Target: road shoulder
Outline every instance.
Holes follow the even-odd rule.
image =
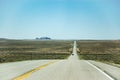
[[[116,80],[120,80],[120,68],[107,64],[100,62],[98,62],[90,60],[89,62],[96,66],[102,70],[106,73],[108,74]]]

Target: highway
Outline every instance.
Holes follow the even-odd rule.
[[[75,55],[71,55],[68,59],[64,60],[42,60],[24,61],[20,62],[6,63],[0,64],[0,80],[120,80],[120,68],[116,67],[103,63],[90,60],[79,60],[76,50],[77,46],[76,41],[74,41],[73,49],[73,53],[71,53]]]

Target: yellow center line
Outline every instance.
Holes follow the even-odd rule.
[[[33,73],[41,69],[46,67],[47,66],[56,62],[55,60],[54,62],[50,62],[41,66],[40,66],[29,71],[13,79],[14,80],[23,80],[28,77]]]

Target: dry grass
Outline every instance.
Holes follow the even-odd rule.
[[[111,62],[115,63],[120,64],[120,41],[78,41],[77,44],[78,42],[78,46],[79,50],[78,53],[81,59],[94,60],[104,61]]]
[[[3,40],[5,41],[0,41],[0,62],[4,62],[17,61],[24,60],[39,59],[64,59],[68,57],[71,53],[70,54],[70,50],[72,46],[71,44],[73,43],[70,41],[36,41],[36,40],[34,41],[30,40],[32,41],[28,40]]]

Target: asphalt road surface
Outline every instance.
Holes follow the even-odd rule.
[[[71,56],[66,60],[40,60],[26,61],[20,62],[8,63],[0,64],[0,80],[120,80],[120,68],[116,67],[106,64],[99,62],[94,61],[80,60],[78,58],[76,50],[76,41],[74,41],[73,52]]]

